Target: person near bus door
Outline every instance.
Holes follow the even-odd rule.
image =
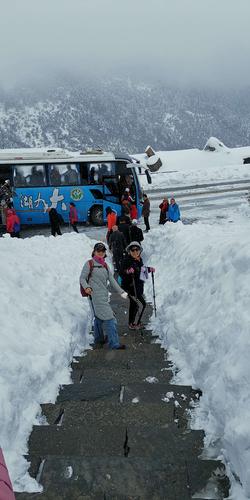
[[[72,202],[70,202],[70,206],[69,217],[70,223],[74,231],[77,233],[79,232],[77,228],[76,224],[78,221],[78,217],[76,207],[74,203]]]
[[[150,209],[150,201],[146,193],[143,194],[142,213],[143,218],[144,216],[144,221],[146,228],[145,232],[148,232],[150,229],[149,221]]]
[[[15,238],[20,238],[20,220],[15,211],[13,208],[7,208],[6,213],[6,229],[12,238],[17,237]]]

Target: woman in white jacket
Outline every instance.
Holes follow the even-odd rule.
[[[108,340],[108,344],[111,349],[125,349],[126,345],[120,344],[116,326],[116,320],[113,311],[109,302],[109,292],[108,285],[110,284],[113,289],[121,295],[124,299],[127,298],[127,293],[118,285],[105,261],[106,253],[106,246],[102,242],[95,244],[92,254],[92,260],[85,263],[80,276],[80,283],[91,301],[94,314],[94,330],[95,346],[103,346],[106,336]]]

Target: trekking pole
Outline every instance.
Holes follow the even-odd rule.
[[[152,279],[153,295],[154,308],[155,316],[156,318],[156,304],[155,289],[154,274],[154,272],[151,272]]]

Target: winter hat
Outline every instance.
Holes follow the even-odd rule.
[[[127,253],[129,253],[131,249],[131,248],[135,247],[139,249],[141,253],[143,250],[143,249],[138,241],[132,241],[126,248]]]
[[[133,225],[137,225],[138,222],[137,219],[133,219],[132,222]]]
[[[103,242],[99,242],[95,244],[94,247],[93,251],[97,251],[104,250],[106,252],[107,250],[105,244]]]

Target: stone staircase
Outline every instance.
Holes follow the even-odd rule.
[[[172,375],[170,362],[150,331],[130,332],[127,328],[127,304],[115,294],[113,307],[117,315],[121,340],[129,347],[124,351],[111,351],[107,349],[91,350],[72,361],[72,384],[61,387],[56,403],[42,405],[43,413],[46,417],[48,425],[34,426],[29,442],[30,474],[38,479],[44,488],[43,494],[16,493],[17,500],[102,500],[140,500],[187,500],[194,498],[222,499],[227,497],[229,484],[222,465],[219,461],[201,460],[204,434],[202,430],[189,430],[186,411],[192,401],[197,401],[200,393],[187,386],[177,386],[170,384]],[[212,485],[208,498],[204,493],[209,480]],[[149,306],[146,311],[147,319],[152,311]]]

